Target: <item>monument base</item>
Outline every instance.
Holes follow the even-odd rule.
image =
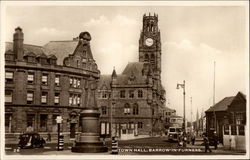
[[[71,148],[72,153],[73,152],[84,153],[93,153],[104,152],[108,152],[108,147],[104,146],[103,147],[103,142],[76,142],[75,146]]]

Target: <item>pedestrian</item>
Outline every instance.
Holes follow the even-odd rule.
[[[183,145],[182,140],[182,133],[178,134],[178,146],[182,147],[181,146]]]
[[[196,144],[195,143],[195,134],[193,133],[192,132],[191,137],[192,145]]]
[[[209,147],[209,141],[205,133],[203,136],[203,137],[205,148],[205,153],[207,153],[207,149],[209,152],[212,152],[210,148]]]
[[[50,132],[48,132],[47,137],[47,142],[50,142],[51,140],[51,136]]]
[[[217,149],[218,141],[218,137],[216,131],[214,131],[213,138],[215,151]]]
[[[187,136],[186,132],[183,132],[183,147],[186,147],[187,140]]]

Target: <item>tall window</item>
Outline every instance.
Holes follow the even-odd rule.
[[[60,86],[60,77],[61,76],[57,75],[55,77],[55,86]]]
[[[40,131],[47,131],[47,118],[48,120],[47,116],[48,118],[47,114],[41,114],[40,117]]]
[[[54,103],[55,105],[59,105],[60,99],[60,93],[55,93],[54,99]]]
[[[35,126],[34,127],[35,123],[35,114],[27,114],[27,127],[31,129],[28,130],[32,131],[33,131],[33,130]]]
[[[47,104],[48,93],[46,92],[42,92],[41,101],[42,104]]]
[[[14,73],[9,71],[6,71],[5,74],[5,82],[8,83],[13,83],[14,79],[13,81],[14,77]]]
[[[28,91],[27,94],[27,104],[33,104],[34,98],[34,92],[32,91]]]
[[[74,78],[70,77],[70,84],[71,88],[73,84],[73,79]]]
[[[138,128],[143,128],[143,122],[138,122]]]
[[[80,88],[81,81],[82,80],[78,78],[77,81],[77,88]]]
[[[29,71],[27,79],[28,84],[33,84],[34,82],[34,73],[30,73]]]
[[[134,90],[130,90],[129,93],[129,98],[134,98]]]
[[[108,97],[108,92],[104,90],[105,91],[101,91],[101,96],[103,99],[107,99]]]
[[[130,113],[130,108],[129,104],[125,104],[124,109],[124,113],[125,115],[129,115]]]
[[[44,85],[48,85],[48,74],[42,74],[42,84]]]
[[[101,110],[102,115],[106,115],[107,113],[107,106],[103,106],[101,107],[102,111]]]
[[[142,90],[138,90],[138,98],[143,98],[143,91]]]
[[[70,94],[69,99],[69,105],[75,105],[80,106],[81,104],[81,95],[79,94]]]
[[[133,113],[134,115],[138,115],[139,113],[139,109],[138,104],[135,103],[133,106]]]
[[[125,90],[121,90],[120,93],[120,98],[125,98]]]
[[[12,103],[12,101],[13,91],[9,90],[6,90],[5,93],[5,103]]]

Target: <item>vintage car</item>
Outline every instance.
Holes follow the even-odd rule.
[[[19,141],[18,145],[21,149],[26,148],[40,148],[44,147],[45,141],[38,133],[34,132],[28,132],[30,133],[25,133],[19,136]]]

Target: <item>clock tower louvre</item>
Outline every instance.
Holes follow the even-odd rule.
[[[143,25],[140,36],[139,43],[139,61],[149,63],[154,75],[157,79],[160,79],[161,69],[161,48],[160,31],[158,27],[158,15],[156,14],[150,15],[150,12],[149,15],[144,14],[143,19]]]

